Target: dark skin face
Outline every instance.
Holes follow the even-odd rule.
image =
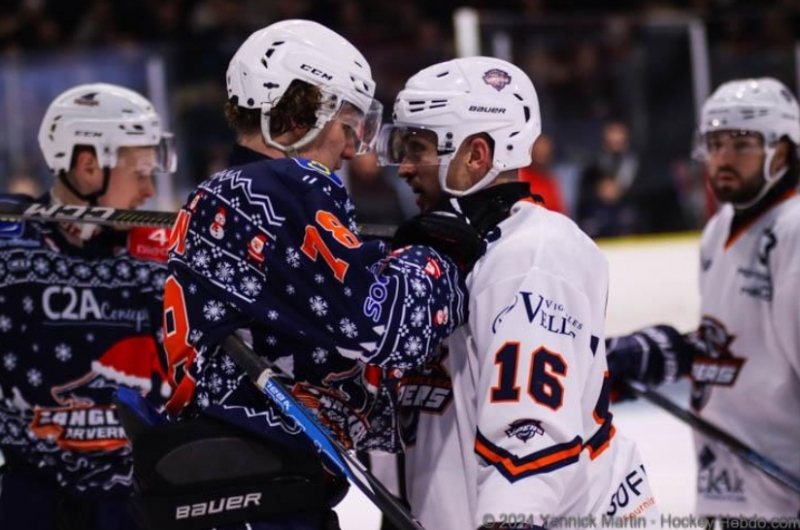
[[[429,211],[440,201],[443,195],[438,179],[439,165],[439,157],[435,140],[423,135],[410,134],[404,140],[404,156],[398,169],[398,175],[405,180],[417,197],[416,203],[421,212]]]
[[[417,205],[423,212],[431,210],[442,198],[444,194],[439,183],[439,158],[435,139],[424,135],[410,135],[405,140],[404,156],[398,170],[398,175],[403,178],[417,195]],[[467,190],[480,180],[492,168],[492,151],[487,141],[478,135],[465,139],[453,157],[448,167],[447,180],[448,187],[453,190]]]
[[[766,155],[762,136],[757,133],[734,131],[718,131],[706,134],[706,167],[709,177],[709,183],[717,201],[744,204],[755,199],[765,183],[763,168]],[[769,170],[771,175],[787,166],[789,145],[784,140],[777,145]]]

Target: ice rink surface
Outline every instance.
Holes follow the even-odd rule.
[[[661,323],[670,324],[685,332],[695,328],[699,319],[698,272],[698,238],[697,234],[688,236],[615,241],[601,246],[610,264],[610,291],[606,330],[609,336],[633,331],[643,326]],[[679,516],[691,514],[694,508],[696,467],[691,430],[686,424],[648,403],[639,400],[612,405],[615,424],[620,431],[638,443],[661,514]],[[337,508],[343,530],[378,530],[380,517],[377,509],[362,495],[351,487],[351,492]],[[658,389],[683,407],[688,406],[689,384],[685,381]]]

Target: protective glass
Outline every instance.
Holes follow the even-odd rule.
[[[757,156],[764,153],[764,140],[762,134],[753,131],[733,130],[715,130],[704,134],[698,133],[696,137],[694,154],[697,159],[702,160],[709,156],[729,153],[735,156]]]
[[[383,110],[383,105],[376,100],[372,100],[370,107],[366,114],[349,102],[344,102],[333,118],[341,122],[346,127],[348,132],[354,138],[356,155],[362,155],[374,150],[376,138],[381,125]]]
[[[404,162],[420,165],[420,164],[435,165],[439,164],[439,157],[452,151],[444,152],[438,149],[438,135],[434,131],[422,128],[390,125],[385,125],[381,128],[376,147],[379,165],[384,166],[400,165]]]
[[[175,173],[177,166],[177,154],[174,141],[174,137],[172,133],[164,132],[162,136],[161,140],[156,147],[156,157],[157,169],[160,171],[170,173]]]

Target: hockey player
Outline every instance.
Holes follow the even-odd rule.
[[[125,385],[163,405],[169,392],[161,339],[162,290],[166,275],[166,230],[120,231],[89,225],[29,222],[2,224],[0,246],[0,446],[7,462],[0,492],[0,529],[120,530],[137,528],[125,505],[132,483],[132,452],[111,400],[116,386]],[[46,162],[56,177],[50,192],[34,201],[43,207],[57,204],[136,208],[154,194],[153,173],[157,170],[174,171],[174,157],[168,157],[167,136],[151,103],[136,92],[107,83],[76,86],[56,97],[47,110],[40,127],[39,143]],[[7,196],[0,200],[33,201],[31,197]],[[163,253],[160,263],[152,259]]]
[[[700,118],[699,153],[705,163],[711,189],[722,207],[703,230],[700,248],[701,321],[696,331],[683,336],[669,325],[655,326],[609,341],[609,362],[614,380],[627,377],[654,384],[689,375],[693,383],[691,405],[696,412],[768,458],[794,476],[800,476],[800,423],[796,420],[800,411],[800,302],[794,290],[800,271],[796,255],[800,242],[800,200],[796,192],[800,171],[797,149],[800,144],[800,110],[796,99],[782,83],[770,78],[733,80],[720,86],[704,104]],[[779,485],[755,468],[748,466],[713,441],[696,432],[698,515],[722,516],[725,528],[767,527],[771,517],[799,517],[800,496]],[[773,521],[776,528],[785,527],[786,521]]]
[[[541,129],[538,99],[529,77],[516,66],[495,58],[474,57],[444,62],[425,69],[410,78],[394,103],[394,125],[383,128],[378,150],[384,164],[399,164],[399,173],[417,194],[423,218],[461,211],[486,238],[489,246],[466,280],[470,294],[468,323],[458,328],[448,340],[441,356],[404,379],[399,399],[408,416],[407,487],[412,511],[425,527],[438,529],[595,527],[614,526],[636,516],[636,524],[649,524],[657,509],[636,447],[615,430],[608,408],[609,391],[604,346],[604,319],[608,282],[607,263],[597,247],[572,221],[535,203],[526,183],[517,182],[517,170],[530,164],[531,148]],[[402,226],[394,243],[402,246],[409,232]]]
[[[133,440],[140,495],[136,506],[148,528],[182,528],[190,518],[195,528],[236,527],[302,530],[338,527],[331,508],[343,494],[335,478],[325,473],[315,451],[296,425],[256,389],[218,345],[227,335],[237,332],[283,373],[293,391],[345,444],[396,451],[400,442],[392,436],[396,413],[388,395],[378,393],[382,377],[423,363],[429,351],[465,319],[464,271],[431,247],[414,246],[387,257],[383,243],[362,241],[356,229],[351,201],[335,171],[343,161],[369,150],[380,123],[381,105],[373,99],[375,86],[366,59],[348,41],[322,25],[307,21],[289,19],[252,33],[232,58],[227,75],[229,101],[225,111],[239,138],[230,168],[212,176],[191,193],[173,232],[165,294],[165,342],[176,391],[167,408],[181,420],[145,430]],[[477,233],[463,239],[440,238],[435,231],[461,227],[467,237],[471,227],[456,217],[420,232],[419,238],[440,242],[439,248],[455,255],[465,267],[483,248]]]

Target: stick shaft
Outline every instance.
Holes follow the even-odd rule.
[[[407,509],[366,469],[353,452],[346,449],[329,433],[328,429],[321,425],[315,415],[298,402],[291,393],[276,377],[267,362],[235,335],[231,335],[222,342],[223,349],[261,390],[268,397],[296,422],[313,443],[317,450],[324,459],[338,469],[357,487],[401,530],[424,530]]]
[[[683,408],[661,394],[636,381],[625,381],[631,392],[671,414],[687,424],[692,428],[727,447],[731,452],[746,463],[757,468],[781,484],[795,492],[800,493],[800,480],[791,475],[769,459],[754,450],[730,434],[705,420],[692,411]]]
[[[175,221],[177,214],[173,212],[146,210],[127,210],[95,206],[53,205],[47,205],[36,203],[0,202],[0,221],[15,222],[22,220],[29,220],[47,222],[78,222],[105,225],[112,225],[126,228],[141,227],[164,228],[171,228]],[[361,236],[366,239],[379,239],[386,240],[391,239],[397,227],[387,225],[361,224],[358,228]]]

